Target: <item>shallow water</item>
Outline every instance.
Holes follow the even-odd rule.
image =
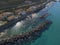
[[[30,44],[33,45],[60,45],[60,2],[57,2],[53,5],[55,6],[53,6],[48,10],[49,14],[50,12],[52,16],[51,19],[53,22],[53,23],[49,29],[47,31],[43,32],[41,37],[36,40],[34,40],[36,41]]]

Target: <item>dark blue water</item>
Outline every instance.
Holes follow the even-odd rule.
[[[51,19],[53,22],[53,23],[49,29],[47,31],[43,32],[42,36],[36,40],[34,40],[36,41],[30,44],[33,45],[60,45],[60,2],[57,2],[53,5],[55,6],[53,6],[48,10],[49,14],[50,12],[52,16]]]

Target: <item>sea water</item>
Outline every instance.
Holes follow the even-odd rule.
[[[48,30],[42,33],[41,37],[36,40],[29,45],[60,45],[60,2],[55,2],[54,6],[53,6],[47,11],[52,14],[50,15],[52,16],[51,19],[53,23]]]

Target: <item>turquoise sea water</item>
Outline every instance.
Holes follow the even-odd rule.
[[[49,14],[50,12],[52,16],[51,19],[53,22],[53,23],[47,31],[43,32],[41,37],[36,40],[34,40],[36,41],[30,44],[33,45],[60,45],[60,2],[57,2],[53,5],[55,6],[53,6],[48,10]]]

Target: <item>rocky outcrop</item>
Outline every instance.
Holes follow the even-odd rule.
[[[44,32],[47,28],[48,30],[49,26],[53,23],[49,20],[46,20],[46,21],[41,24],[40,24],[34,28],[29,32],[27,32],[24,34],[19,35],[12,37],[11,38],[0,41],[0,45],[12,45],[16,44],[19,45],[23,45],[31,42],[32,41],[36,40],[37,38],[41,36],[42,32]]]

